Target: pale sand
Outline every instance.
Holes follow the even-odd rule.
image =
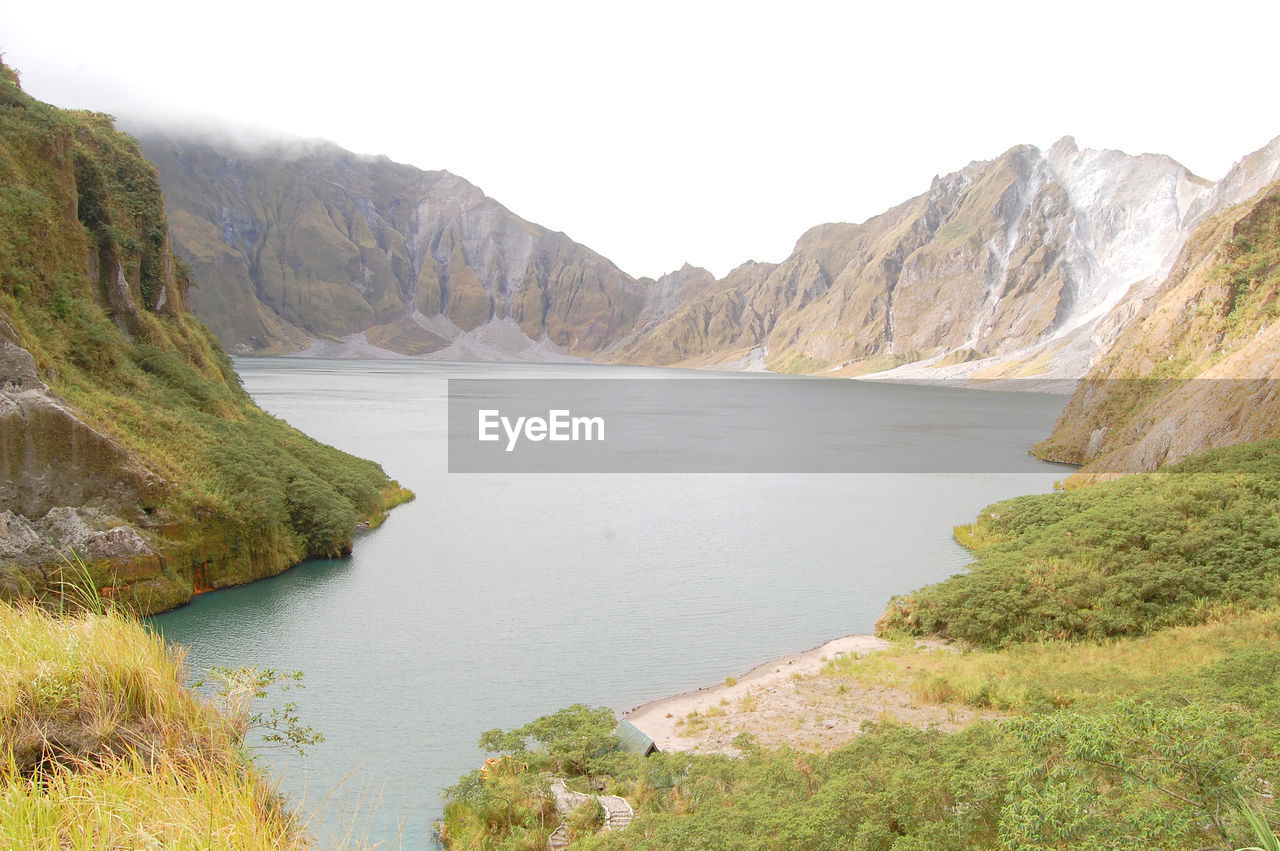
[[[652,739],[660,750],[738,753],[732,742],[742,731],[752,734],[759,745],[769,748],[788,746],[804,749],[829,751],[844,746],[859,735],[865,722],[891,720],[922,728],[935,725],[944,730],[955,730],[979,718],[999,717],[1000,713],[963,707],[922,704],[906,690],[883,685],[870,685],[821,672],[827,662],[841,655],[865,656],[890,644],[871,635],[849,635],[805,652],[786,656],[754,668],[730,686],[724,683],[644,704],[623,716]],[[938,642],[918,642],[918,646],[932,651],[950,650]],[[698,721],[679,723],[695,711]]]
[[[790,682],[795,674],[805,677],[818,673],[824,665],[838,654],[864,654],[890,646],[888,642],[871,635],[849,635],[831,641],[811,650],[781,658],[758,666],[737,679],[733,687],[722,683],[699,690],[652,701],[629,712],[624,717],[653,740],[661,751],[690,750],[696,744],[692,738],[675,736],[676,722],[695,710],[702,715],[725,698],[734,704],[750,692],[759,692],[773,686]]]

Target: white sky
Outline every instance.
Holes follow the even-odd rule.
[[[634,275],[657,276],[688,261],[721,275],[745,259],[781,261],[805,229],[825,221],[860,221],[927,189],[931,178],[1025,142],[1045,147],[1066,133],[1085,146],[1168,153],[1205,178],[1218,179],[1231,163],[1280,134],[1274,91],[1280,4],[1273,2],[962,2],[940,3],[772,2],[479,2],[290,2],[225,0],[215,3],[12,0],[0,7],[0,48],[30,94],[58,105],[103,110],[123,118],[210,119],[333,141],[347,148],[462,175],[518,214],[584,242]]]

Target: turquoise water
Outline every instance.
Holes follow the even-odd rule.
[[[304,757],[264,749],[261,759],[282,777],[282,790],[303,800],[321,840],[351,836],[414,848],[433,848],[430,829],[441,808],[440,790],[483,760],[474,743],[484,729],[514,726],[577,701],[625,710],[651,699],[720,681],[764,661],[848,633],[869,632],[889,597],[949,576],[968,562],[950,531],[996,499],[1048,490],[1069,471],[1026,457],[1027,446],[1046,435],[1067,397],[984,392],[993,423],[1009,423],[1001,449],[1027,470],[1016,474],[713,475],[653,474],[536,475],[448,474],[446,445],[448,377],[672,377],[672,371],[628,367],[497,365],[255,358],[235,361],[246,387],[261,406],[318,439],[376,461],[418,497],[358,541],[351,558],[309,561],[273,579],[205,595],[153,620],[168,638],[188,647],[193,679],[213,665],[252,665],[305,672],[305,689],[276,699],[296,700],[302,719],[327,737]],[[924,398],[941,441],[947,438],[950,408],[974,404],[971,391],[913,387],[902,389],[917,407]],[[788,379],[742,375],[743,382]]]

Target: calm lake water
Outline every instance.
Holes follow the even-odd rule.
[[[1046,435],[1067,397],[915,387],[875,389],[923,410],[921,426],[949,440],[956,411],[981,405],[999,428],[1000,451],[1026,470],[999,474],[604,474],[580,475],[448,474],[446,378],[672,377],[673,371],[623,367],[459,364],[262,358],[235,361],[246,387],[262,407],[322,441],[374,460],[418,497],[393,512],[384,526],[359,538],[352,558],[310,561],[278,577],[201,596],[185,607],[153,619],[168,639],[187,646],[193,679],[214,665],[252,665],[305,672],[305,690],[291,693],[302,719],[327,737],[304,757],[263,750],[261,759],[282,778],[282,789],[324,816],[315,831],[324,843],[350,835],[412,849],[433,847],[431,824],[441,813],[440,791],[483,760],[474,743],[484,729],[512,727],[577,701],[625,710],[648,700],[722,681],[757,664],[850,633],[869,632],[890,597],[959,572],[969,559],[950,532],[996,499],[1051,489],[1070,469],[1027,458],[1026,448]],[[789,379],[741,374],[743,382]],[[842,381],[853,394],[866,386]]]

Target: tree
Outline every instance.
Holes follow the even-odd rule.
[[[480,735],[479,746],[486,751],[511,754],[527,754],[531,760],[545,761],[547,770],[559,773],[582,774],[602,773],[607,770],[607,758],[616,751],[620,740],[614,734],[617,724],[613,711],[605,707],[592,708],[582,704],[576,704],[544,716],[509,732],[493,729]]]

